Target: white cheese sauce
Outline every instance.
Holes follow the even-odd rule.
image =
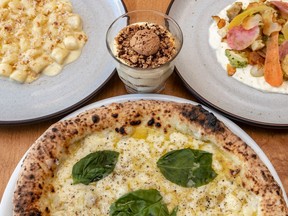
[[[252,67],[253,66],[249,65],[247,67],[243,68],[237,68],[236,72],[232,77],[241,82],[249,86],[262,91],[266,92],[279,93],[288,94],[288,81],[284,81],[282,85],[279,87],[273,87],[266,82],[264,78],[264,76],[260,77],[253,77],[250,73]],[[213,22],[209,29],[209,43],[211,47],[215,50],[217,60],[219,63],[223,68],[223,73],[227,74],[226,67],[229,62],[227,57],[225,55],[225,50],[227,49],[231,49],[226,42],[222,42],[221,39],[222,39],[218,32],[219,30],[217,26],[216,22]],[[228,9],[232,6],[230,5],[219,12],[218,16],[224,19],[228,20],[226,13],[227,9]],[[244,7],[245,7],[251,2],[256,2],[258,1],[246,0],[240,0],[237,2],[242,2]]]
[[[254,215],[257,211],[259,201],[256,196],[247,191],[239,185],[240,176],[236,178],[233,183],[226,175],[230,170],[240,166],[237,161],[231,166],[231,157],[223,154],[214,144],[200,141],[179,132],[174,132],[169,135],[145,129],[140,127],[133,133],[131,137],[122,138],[115,132],[94,133],[69,149],[71,157],[67,158],[61,162],[52,184],[54,185],[55,193],[48,194],[47,197],[42,197],[43,204],[49,206],[51,215],[109,215],[109,211],[110,205],[123,195],[129,192],[141,189],[157,189],[163,197],[163,201],[167,204],[170,213],[178,205],[178,209],[177,216],[194,215],[217,215],[222,214],[249,215]],[[196,188],[185,188],[170,182],[162,175],[157,167],[157,161],[161,156],[169,151],[183,148],[201,149],[213,153],[213,162],[212,166],[218,175],[213,181],[206,185]],[[116,166],[112,174],[97,182],[94,182],[88,185],[80,184],[74,185],[71,175],[73,165],[82,158],[92,152],[101,150],[113,150],[120,153]]]

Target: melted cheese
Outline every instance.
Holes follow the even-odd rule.
[[[177,216],[192,215],[256,215],[259,201],[252,193],[246,191],[241,185],[241,181],[240,177],[231,177],[231,169],[238,169],[241,165],[232,156],[226,155],[220,150],[213,143],[197,140],[190,136],[179,132],[175,132],[168,134],[161,133],[158,131],[142,127],[130,128],[132,135],[122,138],[114,131],[106,131],[99,133],[95,133],[76,143],[70,147],[69,152],[70,156],[61,162],[52,183],[54,186],[55,192],[42,197],[43,209],[48,205],[51,215],[109,215],[109,206],[121,196],[129,192],[140,189],[155,189],[159,190],[170,211],[177,206],[179,208]],[[212,166],[218,175],[213,181],[208,184],[198,188],[185,188],[172,183],[166,179],[160,172],[156,164],[157,160],[164,154],[169,151],[184,148],[200,149],[213,153],[213,161]],[[94,182],[88,185],[80,184],[72,185],[73,182],[71,174],[73,165],[82,158],[90,153],[101,150],[113,150],[120,153],[119,158],[113,173],[98,182]]]

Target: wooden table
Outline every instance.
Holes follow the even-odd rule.
[[[13,171],[20,159],[35,140],[53,123],[59,120],[59,119],[53,119],[40,123],[22,126],[0,126],[0,199],[1,199],[6,186]],[[280,177],[283,183],[283,184],[287,194],[288,190],[288,130],[276,130],[259,128],[241,123],[237,123],[240,127],[250,135],[262,149],[266,154],[274,166]],[[109,82],[98,93],[89,103],[110,97],[126,94],[126,91],[123,84],[116,73]],[[197,101],[189,91],[184,87],[183,83],[176,73],[174,73],[167,82],[165,90],[161,92],[161,94],[177,96],[195,101]],[[125,0],[126,8],[129,10],[140,8],[145,9],[153,9],[165,12],[167,7],[169,6],[170,0]]]

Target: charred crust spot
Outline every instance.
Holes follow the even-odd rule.
[[[139,113],[135,114],[136,119],[138,117],[140,117],[140,113]]]
[[[161,123],[158,122],[154,125],[159,128],[161,127]]]
[[[55,193],[55,190],[53,186],[51,188],[51,192],[54,193]]]
[[[257,156],[256,154],[252,154],[251,156],[254,160],[255,158],[256,160]]]
[[[116,132],[121,134],[124,135],[126,134],[125,128],[123,126],[119,128],[115,128],[115,130]]]
[[[155,122],[154,118],[152,118],[148,121],[147,125],[149,126],[152,126]]]
[[[228,151],[231,151],[231,149],[226,146],[224,146],[222,147]]]
[[[72,130],[71,134],[76,135],[79,133],[77,129],[73,129],[75,130]]]
[[[268,179],[268,177],[267,177],[265,172],[262,170],[261,169],[261,174],[264,180],[267,181]]]
[[[50,138],[51,140],[55,139],[56,136],[55,135],[51,135]]]
[[[114,118],[118,118],[118,113],[113,113],[112,116]]]
[[[200,122],[199,123],[202,125],[204,125],[206,120],[202,119],[198,121]]]
[[[27,177],[31,180],[35,178],[36,177],[32,174],[31,174]]]
[[[92,116],[92,119],[93,123],[98,123],[100,121],[100,117],[96,114]]]
[[[45,211],[46,213],[50,213],[50,209],[47,207],[46,206]]]
[[[214,115],[214,114],[209,112],[202,107],[201,105],[196,105],[198,106],[188,107],[184,107],[181,113],[183,116],[191,121],[193,121],[197,122],[202,126],[214,132],[223,132],[224,130],[224,128],[218,120]]]
[[[38,186],[38,188],[42,190],[43,189],[42,184],[39,183]]]
[[[121,132],[119,133],[123,135],[126,134],[125,128],[124,127],[120,127],[119,132]]]
[[[54,133],[58,131],[58,129],[54,127],[52,128],[52,132],[54,132]]]
[[[136,121],[132,121],[131,120],[130,125],[134,126],[139,125],[141,124],[141,120],[134,120]]]
[[[234,144],[230,141],[226,143],[226,145],[231,146]]]
[[[31,209],[28,214],[28,216],[41,216],[42,214],[38,209],[34,208],[35,209]]]
[[[197,113],[195,107],[194,107],[190,110],[184,110],[182,111],[182,115],[192,121],[196,120],[198,118],[199,114],[198,111]]]

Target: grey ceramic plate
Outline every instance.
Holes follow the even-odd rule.
[[[80,113],[97,107],[108,105],[112,103],[115,103],[129,101],[133,101],[142,99],[151,100],[172,101],[180,103],[190,103],[196,105],[197,103],[182,98],[165,95],[153,94],[129,94],[131,95],[126,95],[114,97],[99,101],[81,108],[64,118],[67,119],[74,117]],[[280,186],[283,192],[286,203],[288,203],[287,197],[284,188],[278,175],[272,164],[269,160],[265,154],[252,138],[239,127],[234,123],[217,112],[207,109],[211,112],[221,121],[234,133],[238,136],[254,150],[259,157],[267,167],[277,182]],[[15,169],[8,183],[2,198],[0,209],[0,215],[11,216],[13,211],[13,206],[12,201],[13,197],[13,193],[20,170],[21,165],[26,154],[25,154]]]
[[[112,76],[115,67],[111,64],[112,60],[106,48],[105,41],[106,31],[114,19],[125,12],[121,0],[72,0],[74,11],[79,14],[83,20],[84,30],[88,36],[88,41],[83,50],[82,54],[78,60],[66,66],[62,72],[58,76],[52,77],[43,76],[38,80],[30,84],[17,84],[6,79],[0,78],[0,124],[17,124],[38,121],[61,115],[76,108],[92,97],[106,82]]]
[[[236,80],[227,76],[227,74],[217,61],[216,56],[213,50],[210,46],[208,40],[209,35],[208,30],[212,22],[211,16],[216,15],[224,8],[235,0],[175,0],[171,6],[169,13],[179,24],[184,34],[184,43],[181,51],[176,60],[176,66],[179,74],[191,92],[205,104],[217,109],[232,119],[259,126],[277,128],[288,128],[288,95],[269,93],[265,93],[244,85]]]

